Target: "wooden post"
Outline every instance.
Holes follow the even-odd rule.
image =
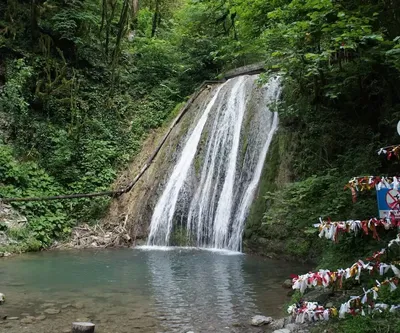
[[[96,326],[92,323],[88,322],[76,322],[72,323],[72,333],[94,333],[95,327]]]

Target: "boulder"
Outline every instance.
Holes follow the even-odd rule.
[[[251,320],[251,325],[254,326],[262,326],[270,323],[274,320],[270,317],[263,316],[259,315],[255,315]]]
[[[275,330],[282,329],[284,327],[285,323],[285,319],[283,318],[275,320],[274,320],[270,323],[270,327]]]
[[[325,304],[328,300],[330,296],[331,292],[329,289],[326,289],[322,287],[317,287],[313,290],[312,290],[303,296],[303,300],[306,301],[318,302],[320,304]]]
[[[44,312],[44,313],[52,315],[60,313],[60,310],[59,309],[51,308],[47,308],[49,309],[45,309]]]
[[[290,323],[286,325],[285,328],[285,329],[289,329],[290,332],[297,332],[301,329],[299,325],[294,323]]]

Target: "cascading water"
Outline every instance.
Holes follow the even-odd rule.
[[[279,77],[271,78],[267,84],[261,87],[258,84],[258,76],[242,76],[229,80],[217,88],[200,117],[189,132],[172,172],[154,210],[151,222],[148,245],[168,246],[175,226],[186,229],[187,238],[199,247],[226,249],[240,251],[244,224],[259,181],[268,149],[278,125],[278,115],[269,110],[269,104],[279,99],[280,92]]]

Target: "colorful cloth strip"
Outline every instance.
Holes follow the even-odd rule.
[[[371,257],[367,258],[367,262],[359,260],[350,267],[345,269],[339,269],[335,271],[325,270],[320,270],[317,272],[311,272],[291,278],[293,283],[292,288],[298,290],[303,294],[306,289],[317,286],[327,287],[338,281],[341,288],[344,279],[355,278],[355,280],[359,280],[362,271],[367,271],[371,274],[373,271],[378,272],[381,276],[386,274],[391,270],[395,276],[400,278],[400,270],[393,264],[388,264],[380,262],[380,257],[387,251],[383,249],[374,253]],[[400,244],[400,234],[397,238],[389,242],[389,246],[393,246],[395,244]]]
[[[391,177],[369,176],[362,176],[360,177],[355,177],[351,179],[345,187],[345,189],[348,188],[353,189],[357,191],[371,190],[375,189],[379,190],[383,188],[396,189],[400,189],[400,177]]]
[[[379,236],[377,232],[377,227],[382,227],[386,230],[397,227],[400,227],[400,220],[396,220],[393,214],[390,217],[378,219],[379,218],[373,218],[366,220],[353,220],[330,222],[332,221],[323,221],[320,217],[320,223],[312,225],[319,229],[319,236],[320,238],[324,237],[333,241],[337,242],[338,240],[339,233],[349,233],[353,232],[357,234],[362,231],[365,235],[372,233],[374,239],[378,239],[379,241]]]
[[[392,160],[394,158],[399,158],[400,156],[400,145],[394,145],[392,146],[381,148],[378,150],[378,155],[386,155],[386,156],[388,160]]]
[[[381,312],[389,309],[390,312],[394,312],[400,309],[400,305],[390,305],[382,303],[374,303],[378,298],[378,292],[383,285],[390,285],[390,292],[396,291],[399,280],[396,278],[390,278],[382,282],[376,281],[376,284],[371,288],[367,290],[364,289],[364,294],[357,296],[351,296],[349,300],[341,304],[339,311],[334,307],[330,308],[326,308],[320,305],[316,302],[307,302],[305,301],[289,306],[287,311],[294,317],[297,323],[303,323],[306,321],[310,321],[329,320],[329,318],[339,316],[339,318],[344,318],[346,314],[350,314],[354,315],[359,314],[366,316],[366,310],[368,314],[377,311]]]

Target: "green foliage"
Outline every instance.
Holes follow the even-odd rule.
[[[394,314],[380,314],[378,313],[373,316],[368,316],[364,317],[360,316],[349,317],[347,320],[343,321],[336,320],[332,320],[327,324],[318,325],[318,327],[313,328],[312,331],[314,333],[321,332],[321,330],[326,330],[327,333],[357,333],[361,332],[366,333],[376,333],[387,332],[400,333],[400,318]]]
[[[176,227],[171,235],[170,245],[173,246],[194,246],[193,242],[190,239],[187,233],[186,228],[184,228],[180,226]]]
[[[398,11],[382,2],[367,1],[366,3],[325,0],[321,1],[279,0],[272,1],[235,2],[235,9],[238,13],[238,35],[250,38],[252,43],[263,50],[263,56],[269,71],[265,78],[277,71],[284,78],[282,100],[278,107],[280,122],[279,140],[289,143],[277,154],[273,145],[266,159],[271,170],[264,170],[263,178],[271,181],[266,187],[261,180],[260,195],[263,199],[256,199],[257,209],[253,207],[245,232],[246,243],[252,248],[258,247],[262,253],[290,254],[295,256],[319,258],[319,264],[325,268],[335,268],[351,263],[369,253],[384,246],[384,241],[377,242],[369,237],[342,237],[338,245],[316,239],[316,232],[311,226],[318,221],[318,217],[344,220],[353,218],[364,219],[377,215],[374,193],[361,193],[356,204],[352,204],[349,191],[343,191],[343,187],[351,177],[358,175],[381,174],[397,174],[399,162],[388,163],[377,156],[376,151],[379,147],[397,142],[395,126],[399,116],[400,93],[392,87],[399,78],[398,55],[399,30],[394,23]],[[287,185],[281,184],[277,179],[285,169],[288,176]],[[264,211],[264,220],[254,211]]]
[[[165,0],[141,3],[140,11],[136,13],[132,6],[135,2],[121,0],[103,1],[100,7],[97,1],[74,0],[66,2],[58,0],[51,2],[22,3],[14,0],[0,5],[0,115],[7,120],[7,132],[0,132],[7,144],[1,144],[0,159],[0,197],[20,197],[57,195],[69,193],[82,193],[108,190],[119,172],[138,151],[142,142],[149,130],[160,126],[176,112],[175,106],[185,100],[198,84],[217,73],[222,64],[209,54],[217,50],[224,39],[211,36],[217,25],[205,25],[211,21],[203,5]],[[29,218],[28,235],[44,246],[50,245],[52,240],[65,237],[76,223],[83,222],[95,223],[103,216],[110,202],[109,197],[66,201],[15,203],[15,207]],[[198,22],[190,21],[194,16]]]
[[[34,162],[25,162],[17,161],[13,155],[10,147],[0,144],[0,178],[2,182],[0,189],[0,197],[24,197],[47,196],[56,195],[62,193],[62,187],[50,176]],[[59,239],[69,234],[71,230],[72,221],[68,218],[65,210],[63,206],[60,202],[52,201],[54,202],[27,202],[15,203],[15,207],[19,209],[22,214],[26,215],[30,222],[27,229],[17,234],[12,230],[7,230],[7,233],[13,238],[18,240],[27,239],[32,237],[32,244],[39,244],[42,246],[47,246],[51,244],[52,239]]]
[[[12,115],[16,122],[27,122],[29,117],[28,114],[29,104],[26,99],[27,88],[26,90],[27,81],[33,76],[33,68],[27,65],[23,59],[12,61],[8,69],[7,76],[9,79],[4,87],[1,95],[0,96],[0,111]]]

